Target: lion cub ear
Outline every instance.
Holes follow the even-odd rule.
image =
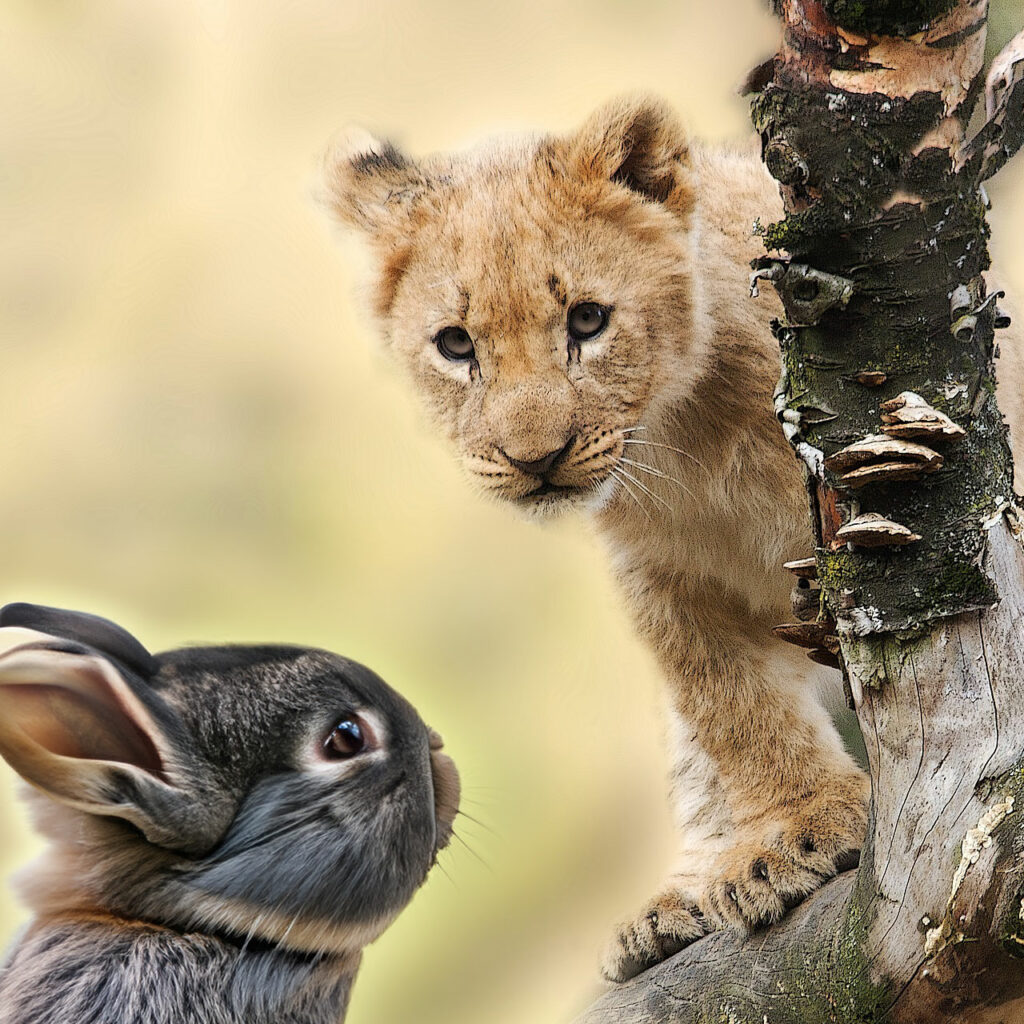
[[[655,97],[627,97],[612,101],[595,112],[569,140],[569,159],[574,171],[587,178],[599,178],[620,184],[649,200],[666,205],[680,213],[690,208],[693,198],[687,136],[678,118],[667,104]]]
[[[378,140],[362,129],[350,128],[330,148],[324,159],[324,186],[323,201],[341,223],[361,229],[371,235],[379,235],[402,225],[414,203],[427,189],[427,179],[419,168],[390,142]]]

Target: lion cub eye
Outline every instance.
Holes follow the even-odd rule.
[[[595,302],[580,302],[570,308],[567,318],[567,329],[571,338],[577,342],[590,339],[601,333],[606,326],[609,318],[609,309]]]
[[[442,355],[450,361],[463,361],[472,359],[476,356],[473,342],[469,335],[463,328],[451,326],[443,329],[435,336],[434,343]]]

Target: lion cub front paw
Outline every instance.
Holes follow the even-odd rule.
[[[635,918],[619,926],[617,933],[606,949],[601,964],[602,975],[610,982],[624,982],[673,955],[687,945],[706,934],[710,929],[696,900],[674,889],[666,889],[647,903]]]
[[[747,834],[717,861],[713,880],[698,901],[711,928],[737,927],[750,928],[777,922],[785,912],[839,872],[857,865],[867,823],[867,784],[859,778],[842,792],[823,795],[803,807],[799,812],[766,814]]]
[[[826,787],[812,798],[801,801],[798,810],[766,812],[744,826],[743,836],[698,876],[688,871],[676,887],[668,886],[646,904],[636,917],[621,926],[602,959],[602,973],[608,981],[623,982],[671,956],[709,932],[727,928],[750,929],[778,921],[787,911],[840,871],[856,866],[866,830],[868,789],[865,776],[860,775]]]

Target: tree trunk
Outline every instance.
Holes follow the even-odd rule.
[[[965,131],[980,94],[988,0],[775,0],[786,27],[781,52],[752,76],[753,114],[769,171],[781,182],[786,220],[760,229],[771,254],[756,263],[754,279],[770,280],[782,297],[787,319],[773,324],[784,363],[775,409],[805,469],[821,591],[820,658],[839,651],[866,743],[873,788],[872,818],[860,868],[829,883],[775,927],[751,936],[715,933],[598,1001],[579,1022],[716,1022],[788,1024],[949,1021],[984,1024],[1024,1022],[1024,690],[1024,549],[1006,430],[994,398],[994,331],[1008,323],[981,275],[989,267],[983,184],[1020,146],[1024,135],[1024,33],[996,60],[988,77],[986,123],[968,142]]]

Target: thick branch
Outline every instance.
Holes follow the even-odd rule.
[[[773,928],[745,937],[726,932],[708,936],[647,973],[606,993],[576,1024],[763,1024],[766,1015],[771,1024],[880,1024],[884,1021],[967,1024],[1000,1021],[984,1010],[1024,996],[1022,898],[1024,894],[1024,837],[1019,822],[1024,790],[1024,645],[1020,643],[1024,609],[1024,587],[1010,585],[1024,578],[1024,550],[1002,520],[993,528],[986,568],[1009,590],[997,609],[985,615],[970,613],[945,623],[941,630],[915,639],[889,639],[883,660],[884,686],[857,695],[869,726],[865,730],[873,778],[885,782],[876,788],[871,838],[860,869],[832,881]]]
[[[581,1021],[733,1022],[737,1024],[987,1022],[986,1009],[1024,996],[1024,903],[1024,673],[1024,551],[1019,540],[1006,429],[994,397],[994,331],[1008,322],[985,287],[987,225],[980,181],[1019,147],[1024,95],[1020,37],[989,79],[989,121],[971,147],[963,133],[981,91],[987,0],[779,0],[786,30],[783,48],[747,85],[763,90],[753,104],[766,165],[780,183],[788,217],[763,229],[767,248],[781,254],[758,261],[754,274],[777,287],[787,316],[773,325],[784,356],[776,412],[805,470],[814,521],[817,571],[829,613],[819,622],[823,636],[836,634],[868,750],[873,787],[872,823],[856,880],[839,878],[774,929],[748,938],[715,934],[601,1000]]]
[[[715,932],[676,955],[673,959],[612,990],[578,1020],[576,1024],[659,1024],[729,1020],[757,1021],[767,1014],[770,1021],[828,1021],[829,972],[845,962],[847,953],[836,940],[843,932],[856,874],[849,871],[815,893],[775,927],[747,938],[734,932]],[[850,993],[847,1002],[855,1006],[872,997],[865,982],[865,993]]]

